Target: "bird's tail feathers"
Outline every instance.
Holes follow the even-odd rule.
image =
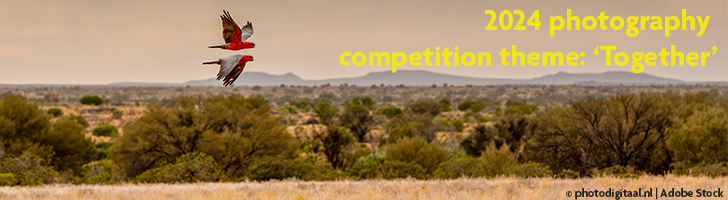
[[[221,48],[222,50],[223,46],[224,45],[218,45],[216,46],[208,46],[208,48]]]
[[[204,62],[203,61],[203,65],[217,64],[221,64],[221,61],[219,60],[216,61]]]

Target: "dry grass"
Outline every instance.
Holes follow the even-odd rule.
[[[681,188],[692,191],[704,189],[725,191],[728,187],[728,177],[715,178],[701,177],[669,176],[646,176],[636,179],[602,178],[570,179],[529,179],[507,178],[483,179],[429,180],[395,180],[391,181],[381,180],[314,182],[306,182],[293,180],[261,182],[173,184],[77,185],[51,185],[36,187],[0,187],[0,199],[163,199],[435,199],[439,200],[446,199],[575,199],[566,196],[566,192],[584,189],[589,190],[623,189],[632,190],[652,188],[664,189]],[[637,198],[627,197],[621,199],[650,199],[654,198]],[[591,197],[585,199],[615,199]],[[679,199],[660,197],[659,199]],[[695,197],[681,199],[699,199]]]

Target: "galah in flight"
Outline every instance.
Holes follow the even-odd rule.
[[[208,65],[212,64],[216,64],[220,65],[220,68],[216,80],[220,80],[223,79],[223,85],[226,87],[232,85],[234,81],[238,78],[240,74],[244,72],[246,63],[253,60],[253,56],[249,55],[241,55],[237,54],[226,57],[222,58],[216,61],[206,62],[202,64]]]
[[[255,43],[246,41],[248,38],[252,36],[253,32],[253,28],[251,22],[248,21],[241,29],[232,18],[230,14],[227,11],[223,10],[224,15],[221,15],[223,31],[223,36],[225,44],[214,46],[209,46],[209,48],[218,48],[230,50],[237,50],[253,48],[255,47]]]

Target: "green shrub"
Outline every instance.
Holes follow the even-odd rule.
[[[480,175],[488,178],[492,178],[501,175],[505,175],[512,174],[518,165],[518,162],[515,156],[509,149],[508,145],[503,145],[500,149],[496,148],[494,143],[492,141],[490,144],[478,159],[480,163],[482,172]]]
[[[63,115],[63,114],[62,110],[61,110],[57,108],[52,108],[47,111],[47,114],[54,116],[52,117],[57,117]]]
[[[118,135],[118,129],[114,126],[110,124],[101,124],[99,125],[93,129],[92,133],[96,136],[107,136],[109,137]]]
[[[112,182],[113,167],[113,163],[110,159],[105,159],[89,165],[84,166],[82,170],[81,182],[87,184],[100,184],[102,183],[107,184]]]
[[[410,103],[406,104],[406,109],[410,110],[411,111],[415,114],[428,114],[432,116],[436,116],[441,112],[441,108],[439,103],[431,99],[423,99]]]
[[[672,165],[675,171],[686,174],[694,167],[702,168],[716,164],[720,164],[728,162],[728,156],[726,156],[726,150],[728,147],[728,109],[724,108],[714,107],[702,111],[698,111],[686,119],[685,122],[676,125],[666,143],[668,148],[674,155]]]
[[[434,176],[440,179],[455,179],[463,177],[479,177],[480,166],[478,160],[474,158],[470,157],[455,159],[442,163],[434,173]]]
[[[104,103],[104,100],[98,96],[85,96],[80,99],[80,103],[86,105],[100,105]]]
[[[4,159],[0,165],[0,173],[7,174],[14,174],[13,177],[17,180],[13,181],[9,176],[11,175],[6,175],[6,183],[10,182],[14,182],[18,185],[23,186],[36,186],[44,184],[59,183],[66,183],[71,181],[72,174],[68,173],[60,173],[54,170],[53,167],[47,166],[47,161],[30,153],[26,152],[17,157],[9,158]]]
[[[399,139],[407,137],[413,137],[414,135],[414,131],[419,130],[421,130],[425,128],[424,124],[420,122],[417,122],[413,123],[408,123],[398,127],[392,129],[390,134],[389,137],[390,143],[396,143]]]
[[[377,153],[358,158],[354,164],[349,170],[352,175],[364,179],[368,179],[381,177],[381,170],[380,172],[382,166],[385,161],[384,155],[378,152]]]
[[[294,107],[289,105],[284,105],[286,106],[282,106],[279,110],[280,113],[285,114],[293,114],[297,113],[295,108]]]
[[[291,178],[295,178],[307,181],[314,180],[318,181],[337,180],[346,178],[349,175],[339,170],[333,169],[329,163],[315,163],[313,159],[309,157],[300,157],[293,159],[287,159],[283,160],[279,159],[273,159],[260,162],[252,166],[248,170],[247,177],[251,180],[259,181],[280,180]]]
[[[61,117],[51,121],[49,115],[44,114],[37,104],[33,103],[29,103],[26,99],[20,96],[10,95],[0,101],[0,136],[2,139],[0,146],[4,147],[6,158],[16,158],[20,157],[27,152],[37,157],[41,160],[45,160],[43,166],[52,166],[54,171],[60,171],[73,170],[74,174],[80,171],[81,166],[92,160],[95,155],[91,140],[84,136],[84,128],[72,118],[68,117]],[[12,172],[19,176],[23,174]]]
[[[519,165],[515,167],[514,172],[513,172],[516,176],[524,178],[539,177],[548,177],[553,176],[553,172],[548,168],[550,167],[543,165],[545,164],[529,162],[528,163],[520,164]]]
[[[18,183],[18,179],[17,179],[15,174],[11,173],[0,173],[0,186],[13,186],[17,184]]]
[[[458,110],[463,111],[464,111],[470,108],[471,104],[475,103],[471,100],[467,100],[463,102],[458,105]]]
[[[387,105],[380,107],[380,108],[377,113],[378,114],[382,114],[386,116],[386,117],[390,119],[402,113],[403,112],[400,108],[388,105]]]
[[[399,139],[395,144],[391,145],[386,152],[387,160],[403,162],[402,163],[418,165],[424,169],[424,174],[410,174],[414,177],[419,178],[430,178],[439,165],[450,159],[450,155],[447,150],[434,143],[428,143],[418,137],[414,137],[410,138]],[[404,164],[396,163],[392,163],[392,167],[394,165],[398,166]],[[416,172],[414,171],[410,171],[404,170],[408,172]]]
[[[133,182],[138,183],[182,183],[205,182],[212,182],[225,180],[225,176],[213,158],[203,153],[197,152],[185,154],[177,158],[176,163],[172,164],[168,164],[160,167],[154,168],[144,172],[136,177]]]
[[[716,163],[718,164],[714,164],[696,165],[694,166],[689,168],[685,168],[680,170],[676,170],[677,175],[678,174],[684,175],[699,176],[706,176],[715,177],[722,176],[728,173],[728,168],[722,163]]]
[[[113,145],[113,143],[105,142],[100,142],[95,145],[96,148],[98,153],[97,159],[100,160],[111,158],[111,153]]]
[[[388,161],[383,164],[382,174],[383,178],[388,179],[398,179],[412,177],[410,178],[422,179],[426,178],[426,170],[420,165],[413,163],[408,163],[397,161]]]
[[[491,118],[489,117],[483,116],[481,116],[476,119],[480,122],[487,122],[491,120]]]
[[[458,132],[462,132],[464,128],[464,121],[458,118],[445,118],[441,115],[437,115],[433,120],[433,123],[446,126],[451,126],[455,128]]]

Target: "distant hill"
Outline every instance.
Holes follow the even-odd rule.
[[[369,86],[374,84],[397,85],[402,84],[410,86],[429,86],[433,84],[441,85],[445,83],[452,85],[502,85],[506,84],[557,85],[583,84],[604,85],[624,84],[629,85],[654,84],[709,84],[728,85],[727,81],[717,82],[685,82],[681,80],[659,77],[643,73],[637,74],[630,72],[623,72],[615,71],[600,73],[569,73],[561,72],[531,79],[513,79],[479,78],[442,74],[421,70],[398,70],[397,74],[389,71],[372,72],[360,77],[341,78],[317,80],[304,80],[292,73],[288,73],[281,75],[274,75],[261,72],[246,72],[241,75],[234,84],[238,86],[275,86],[283,84],[288,85],[316,85],[329,84],[337,86],[345,83],[350,85]],[[90,86],[99,87],[127,87],[131,86],[144,87],[167,87],[190,86],[222,86],[222,82],[212,79],[196,80],[180,83],[160,83],[126,82],[98,85],[54,84],[36,84],[18,85],[0,84],[0,87],[6,86],[21,87],[35,87],[39,86],[48,87]]]
[[[400,70],[396,73],[391,73],[390,71],[374,72],[358,77],[315,80],[304,80],[292,73],[288,73],[281,75],[273,75],[260,72],[246,72],[240,75],[234,85],[243,86],[252,86],[256,85],[265,86],[282,85],[280,84],[293,85],[319,85],[326,84],[337,85],[344,84],[366,86],[375,84],[396,85],[402,84],[412,86],[428,86],[434,84],[441,85],[445,83],[452,85],[487,85],[520,84],[563,85],[565,84],[586,83],[623,84],[680,84],[685,82],[675,79],[662,78],[643,73],[637,74],[628,72],[583,73],[583,74],[561,72],[532,79],[508,79],[486,78],[477,78],[443,74],[420,70]],[[175,85],[204,86],[221,86],[222,83],[213,79],[191,81]]]
[[[532,84],[544,84],[549,85],[553,84],[556,85],[580,83],[587,82],[606,83],[629,84],[680,84],[685,82],[681,80],[658,77],[643,73],[635,74],[637,73],[628,72],[610,71],[612,72],[596,73],[580,73],[582,74],[560,72],[556,74],[535,78],[528,81]]]

